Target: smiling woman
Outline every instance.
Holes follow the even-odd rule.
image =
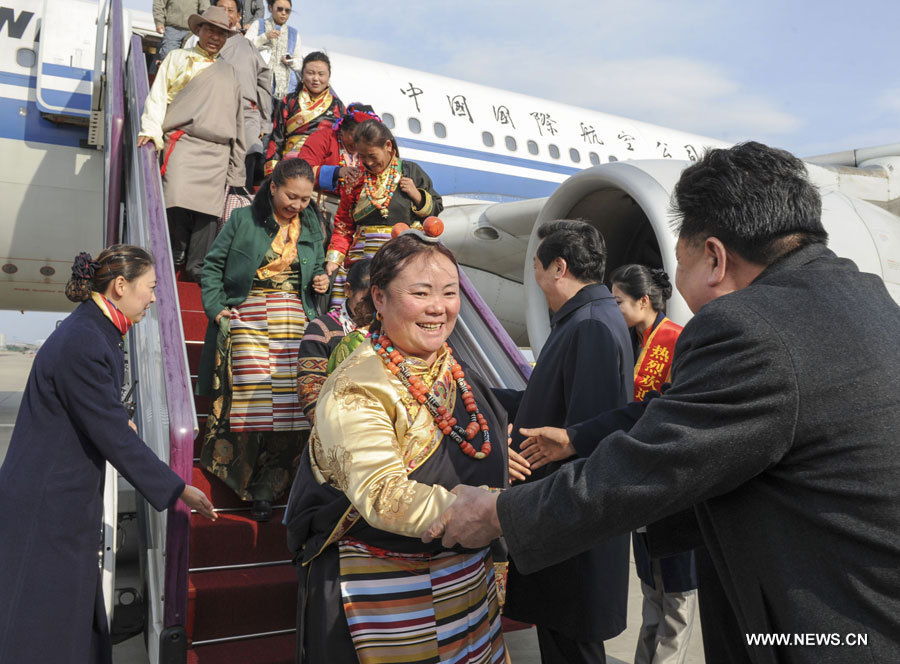
[[[371,298],[378,313],[371,336],[340,364],[322,388],[308,454],[304,454],[287,510],[289,544],[299,560],[298,661],[448,661],[472,663],[503,662],[504,654],[493,562],[489,549],[467,550],[445,549],[439,541],[425,544],[418,537],[457,498],[451,491],[459,482],[501,488],[507,485],[506,414],[480,376],[458,363],[446,341],[455,326],[460,305],[458,264],[445,246],[424,239],[413,231],[386,242],[370,264]],[[467,625],[461,631],[450,625]]]
[[[0,593],[0,662],[69,661],[92,663],[111,662],[111,648],[97,561],[106,461],[110,463],[159,511],[169,508],[180,498],[191,508],[214,520],[213,506],[202,492],[186,484],[140,440],[121,400],[124,371],[124,336],[132,325],[140,321],[154,301],[156,277],[151,254],[136,246],[112,245],[94,259],[85,252],[76,257],[66,294],[70,300],[81,303],[45,341],[33,364],[6,457],[0,470]],[[53,625],[53,639],[33,638]]]
[[[198,373],[198,394],[212,396],[206,436],[200,462],[245,500],[253,501],[252,517],[263,522],[271,517],[272,501],[289,487],[297,458],[311,429],[297,399],[297,370],[299,345],[308,321],[316,317],[312,292],[325,293],[329,284],[323,268],[324,251],[321,226],[314,210],[309,206],[313,190],[313,169],[302,159],[292,159],[280,163],[262,185],[251,206],[235,210],[207,256],[202,275],[202,301],[209,323]]]

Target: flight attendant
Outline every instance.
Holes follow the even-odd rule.
[[[634,660],[635,664],[675,664],[683,661],[693,628],[698,584],[694,551],[661,558],[650,558],[645,528],[632,533],[635,563],[643,594],[642,623]],[[663,383],[668,382],[674,356],[675,344],[682,330],[681,326],[668,319],[665,314],[666,304],[672,293],[672,287],[666,272],[631,263],[620,267],[611,275],[612,293],[631,331],[635,354],[635,401],[642,401],[649,391],[659,390]]]
[[[155,298],[156,276],[151,255],[139,247],[114,244],[93,260],[84,252],[77,257],[65,292],[70,300],[81,303],[48,338],[37,355],[26,386],[6,457],[0,474],[0,662],[30,663],[71,662],[109,664],[112,656],[97,556],[102,544],[102,516],[105,467],[107,460],[160,512],[180,500],[209,519],[216,519],[212,504],[199,489],[187,485],[141,441],[121,401],[124,372],[124,334],[143,317]]]

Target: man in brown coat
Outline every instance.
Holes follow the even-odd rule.
[[[178,49],[168,54],[162,64],[146,101],[138,143],[139,147],[152,141],[162,153],[163,188],[175,266],[183,265],[187,279],[199,280],[203,260],[215,237],[217,220],[223,213],[226,186],[243,186],[245,146],[241,88],[234,68],[218,56],[228,37],[236,33],[222,7],[210,7],[201,15],[191,15],[189,25],[200,41],[191,49]]]

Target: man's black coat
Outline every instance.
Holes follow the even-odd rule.
[[[563,427],[581,422],[598,414],[624,405],[631,397],[633,390],[633,364],[631,343],[623,317],[607,287],[601,284],[590,284],[569,299],[551,319],[552,331],[541,352],[527,388],[522,396],[514,416],[513,446],[517,449],[523,438],[518,432],[521,427],[548,425]],[[505,615],[557,631],[577,641],[603,641],[624,630],[627,612],[629,538],[628,534],[618,534],[603,541],[594,541],[589,551],[571,551],[572,558],[532,574],[522,575],[513,556],[510,563]],[[529,481],[550,475],[561,466],[557,463],[535,471]],[[597,441],[589,441],[579,454],[587,456]],[[553,506],[543,504],[538,511],[554,511]]]
[[[653,400],[630,432],[617,432],[604,439],[589,458],[569,463],[544,481],[510,489],[499,495],[498,512],[510,551],[522,571],[531,572],[555,564],[610,537],[694,505],[702,536],[743,632],[828,640],[826,645],[753,646],[747,650],[755,663],[900,662],[900,351],[897,344],[900,310],[876,275],[860,273],[851,261],[840,259],[821,244],[796,251],[769,267],[748,287],[711,301],[687,324],[676,346],[672,386],[663,396]],[[862,634],[867,646],[847,646],[846,637]]]

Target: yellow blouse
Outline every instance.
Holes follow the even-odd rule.
[[[151,137],[158,150],[163,149],[164,145],[162,126],[168,106],[179,92],[189,83],[192,78],[214,63],[219,54],[212,56],[198,45],[190,49],[177,49],[168,53],[161,64],[146,101],[141,121],[141,130],[139,135]]]
[[[411,404],[406,389],[397,378],[389,373],[370,342],[365,341],[332,374],[322,388],[316,410],[316,423],[310,439],[310,451],[313,473],[320,483],[328,483],[345,493],[353,506],[371,526],[400,535],[417,537],[454,502],[455,496],[442,486],[423,484],[409,479],[408,474],[431,456],[443,438],[428,410]],[[446,355],[437,362],[449,361]],[[441,375],[438,370],[431,375]]]

